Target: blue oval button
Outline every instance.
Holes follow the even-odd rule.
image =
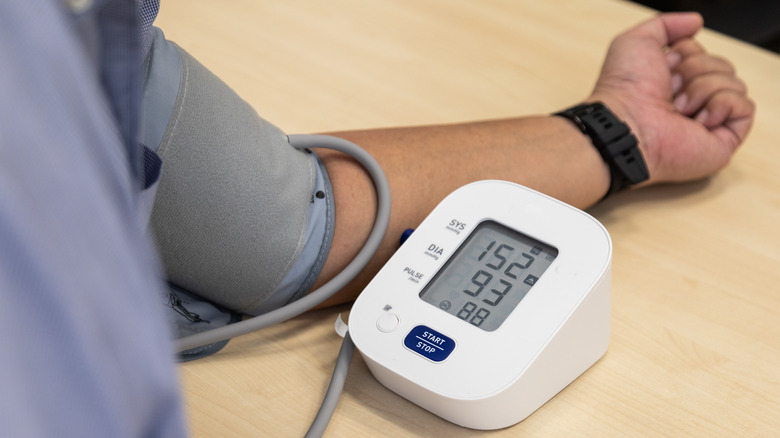
[[[451,338],[443,334],[424,325],[418,325],[411,330],[404,339],[404,345],[410,350],[417,353],[434,362],[440,362],[444,360],[451,354],[455,347],[455,341]]]

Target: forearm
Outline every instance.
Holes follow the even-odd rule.
[[[723,168],[747,135],[754,117],[754,105],[747,95],[745,86],[729,62],[710,55],[691,37],[702,27],[701,17],[695,14],[665,14],[642,23],[614,39],[590,100],[600,100],[631,128],[638,141],[651,178],[643,184],[686,181],[709,176]],[[390,226],[385,241],[370,265],[333,303],[353,298],[391,255],[403,230],[417,225],[445,195],[464,184],[481,179],[499,179],[517,182],[581,208],[591,206],[606,194],[610,183],[608,168],[588,138],[569,121],[558,117],[530,117],[515,119],[444,126],[338,133],[366,148],[374,155],[388,174],[393,198]],[[333,246],[319,280],[326,281],[342,268],[362,244],[373,216],[373,189],[365,174],[352,161],[326,152],[323,156],[333,180],[337,214]]]
[[[446,125],[343,132],[332,134],[350,140],[368,150],[382,166],[389,180],[392,198],[391,220],[383,243],[371,263],[349,287],[327,304],[352,300],[398,247],[398,240],[405,228],[415,228],[444,197],[457,188],[470,182],[487,179],[497,179],[515,182],[537,190],[580,208],[586,208],[601,199],[609,187],[609,177],[606,165],[590,141],[570,121],[557,117],[540,116],[502,120]],[[329,172],[334,190],[336,216],[334,240],[327,260],[316,286],[326,281],[341,270],[359,250],[369,232],[374,218],[375,202],[373,184],[358,163],[338,152],[318,151]]]

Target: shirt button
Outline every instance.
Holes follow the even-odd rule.
[[[81,13],[93,6],[93,0],[63,0],[63,2],[68,9],[73,13]]]

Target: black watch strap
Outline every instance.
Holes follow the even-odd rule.
[[[648,179],[649,173],[646,164],[638,147],[638,142],[628,126],[618,118],[601,102],[595,102],[578,105],[554,114],[568,119],[574,122],[580,130],[588,136],[608,166],[610,171],[611,181],[609,189],[604,198]]]

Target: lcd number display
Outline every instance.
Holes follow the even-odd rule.
[[[553,247],[493,221],[485,221],[479,225],[419,295],[423,300],[475,326],[487,331],[494,331],[501,325],[536,283],[558,255],[558,250]]]

